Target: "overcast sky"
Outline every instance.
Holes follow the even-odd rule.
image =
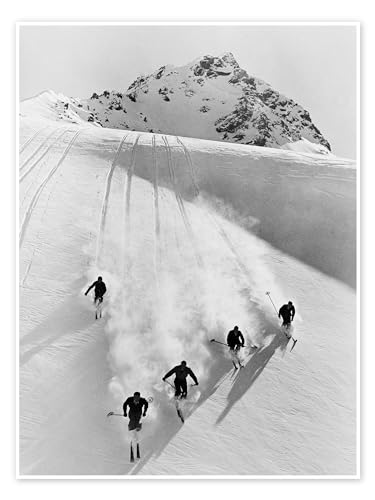
[[[184,65],[203,55],[219,55],[224,52],[232,52],[241,67],[251,75],[265,80],[277,90],[296,101],[308,110],[313,121],[330,143],[334,154],[355,159],[356,149],[356,31],[354,26],[20,26],[20,98],[24,99],[49,88],[72,97],[89,97],[94,91],[113,90],[124,91],[137,76],[150,73],[165,64]]]

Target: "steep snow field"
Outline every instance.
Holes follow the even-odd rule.
[[[23,118],[21,106],[20,164],[20,354],[20,473],[26,475],[128,475],[235,474],[244,475],[352,475],[356,473],[356,391],[355,262],[355,169],[353,163],[336,157],[161,135],[98,128],[40,118]],[[120,411],[125,398],[136,390],[153,399],[141,433],[142,460],[130,465],[127,422],[119,417],[106,418],[108,411]],[[183,426],[178,418],[168,386],[160,380],[167,370],[185,358],[199,378],[199,386],[191,389],[184,410],[187,418]],[[235,374],[225,347],[209,342],[213,338],[225,342],[226,333],[237,323],[249,343],[257,343],[259,349],[244,349],[245,368]],[[291,298],[297,309],[293,336],[299,340],[292,352],[265,292],[270,290],[278,307]],[[92,300],[82,294],[99,273],[108,286],[102,320],[95,321]]]

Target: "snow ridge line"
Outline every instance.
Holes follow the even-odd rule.
[[[103,199],[102,207],[97,240],[97,247],[96,252],[95,263],[97,266],[99,256],[103,245],[103,237],[105,229],[107,214],[108,202],[112,179],[114,172],[116,166],[124,143],[129,133],[126,133],[122,138],[120,142],[109,170],[106,178],[105,185],[105,191]]]
[[[32,171],[47,154],[54,145],[68,132],[72,132],[72,130],[66,129],[64,129],[61,134],[56,137],[55,139],[47,148],[37,160],[31,165],[27,171],[23,173],[19,180],[21,183],[27,175]]]
[[[37,148],[25,161],[20,167],[20,171],[22,171],[26,166],[39,152],[45,145],[52,136],[57,132],[61,130],[61,128],[56,128],[51,132]],[[66,127],[64,127],[64,130],[66,130]]]
[[[179,192],[178,192],[176,180],[171,154],[171,149],[166,136],[162,136],[166,148],[167,156],[167,161],[170,177],[174,192],[177,202],[181,216],[183,220],[185,228],[192,244],[197,262],[200,267],[203,267],[203,261],[201,257],[198,252],[194,234],[189,220],[186,212],[183,200]]]
[[[28,145],[43,131],[49,128],[49,126],[45,126],[47,127],[42,127],[40,130],[35,133],[28,139],[25,142],[19,149],[19,154],[21,154]]]
[[[249,272],[246,266],[243,262],[241,258],[224,229],[220,223],[217,219],[216,214],[210,209],[206,210],[206,212],[212,220],[218,229],[219,233],[222,238],[224,242],[230,250],[234,257],[238,267],[244,276],[246,277],[247,285],[250,286],[251,281]],[[186,160],[190,169],[192,176],[192,182],[198,195],[200,192],[196,179],[194,166],[190,155],[186,147],[182,141],[177,137],[178,142],[183,148]],[[209,185],[211,180],[208,180]],[[250,295],[250,299],[255,300],[251,297]]]
[[[177,136],[176,138],[178,143],[182,146],[186,160],[190,170],[191,175],[192,183],[196,192],[196,196],[200,195],[200,191],[196,177],[194,168],[190,153],[181,139]]]
[[[53,176],[56,172],[65,159],[78,136],[83,130],[78,130],[71,139],[65,149],[63,154],[58,162],[50,171],[44,180],[39,186],[30,203],[23,220],[21,226],[19,238],[19,245],[21,248],[24,238],[31,216],[40,196],[48,182]]]

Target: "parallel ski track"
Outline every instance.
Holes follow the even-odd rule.
[[[204,266],[203,261],[201,257],[198,252],[194,234],[189,220],[186,212],[183,200],[178,190],[172,159],[170,146],[166,137],[167,136],[162,136],[163,142],[164,142],[167,154],[167,161],[170,177],[171,182],[177,202],[182,219],[186,230],[190,240],[191,245],[192,245],[197,262],[200,268]]]
[[[21,226],[19,238],[19,246],[21,247],[25,236],[28,225],[34,209],[38,201],[40,196],[44,189],[47,184],[54,175],[65,159],[78,136],[83,130],[78,130],[71,139],[65,149],[60,159],[56,165],[52,168],[46,177],[39,186],[32,199],[26,212],[23,220]]]
[[[112,180],[115,168],[117,165],[123,145],[129,133],[126,133],[121,140],[118,147],[114,158],[110,167],[106,178],[104,195],[103,199],[98,233],[97,242],[96,256],[95,260],[97,266],[98,263],[99,255],[100,255],[104,241],[105,228],[106,224],[107,216],[108,203]]]
[[[57,132],[61,130],[61,128],[56,128],[50,133],[36,149],[23,163],[20,167],[20,171],[22,171],[27,165],[39,152],[46,144],[51,137]],[[64,127],[65,131],[66,127]]]
[[[154,134],[152,137],[152,153],[153,175],[153,183],[154,205],[154,217],[155,239],[155,260],[154,265],[156,282],[158,287],[158,278],[161,260],[160,237],[160,221],[159,200],[158,181],[159,177],[159,173],[157,160],[156,155],[156,139]]]
[[[49,128],[49,126],[47,126],[40,129],[40,130],[35,133],[28,139],[25,142],[19,149],[19,154],[21,154],[30,143],[40,134],[45,130]]]
[[[126,174],[124,186],[124,200],[123,204],[124,208],[124,227],[122,239],[122,251],[123,259],[122,270],[122,274],[124,281],[127,281],[127,277],[130,273],[130,260],[126,257],[127,255],[126,248],[129,247],[131,235],[131,227],[130,208],[132,179],[135,169],[135,164],[137,145],[140,138],[140,134],[138,134],[135,140],[131,150],[131,156],[129,165],[126,168]]]
[[[54,141],[50,144],[36,161],[31,165],[27,171],[22,174],[19,180],[21,183],[29,174],[39,163],[55,145],[56,143],[60,141],[65,134],[69,132],[72,132],[72,130],[66,129],[64,129],[61,134],[56,137]]]
[[[129,166],[127,168],[127,181],[126,185],[125,204],[125,209],[126,223],[127,231],[131,230],[130,229],[130,206],[131,190],[132,178],[134,173],[135,167],[135,162],[137,145],[141,135],[138,135],[135,140],[132,149],[131,154],[131,158]]]
[[[243,262],[240,256],[235,248],[226,232],[220,223],[217,219],[216,215],[210,210],[206,210],[210,218],[211,218],[218,229],[219,233],[222,238],[224,242],[230,250],[240,270],[245,277],[247,282],[247,286],[251,287],[251,281],[250,274],[246,266]],[[196,178],[194,166],[189,152],[185,145],[178,136],[177,141],[182,147],[184,152],[185,158],[190,170],[192,178],[192,182],[195,189],[198,196],[200,192],[198,183]],[[256,302],[254,298],[250,297],[254,302]]]

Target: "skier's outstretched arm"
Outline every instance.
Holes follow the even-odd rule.
[[[190,368],[189,370],[189,374],[195,383],[197,385],[198,385],[198,381],[197,378],[194,373]]]
[[[96,282],[94,282],[87,290],[85,293],[86,296],[92,288],[96,285]]]
[[[105,284],[103,282],[103,288],[104,292],[103,290],[103,295],[106,293],[107,289]]]
[[[167,373],[163,378],[163,381],[170,376],[175,373],[176,369],[176,367],[175,367],[168,372]]]
[[[278,317],[280,318],[282,313],[283,307],[283,305],[279,310]]]

